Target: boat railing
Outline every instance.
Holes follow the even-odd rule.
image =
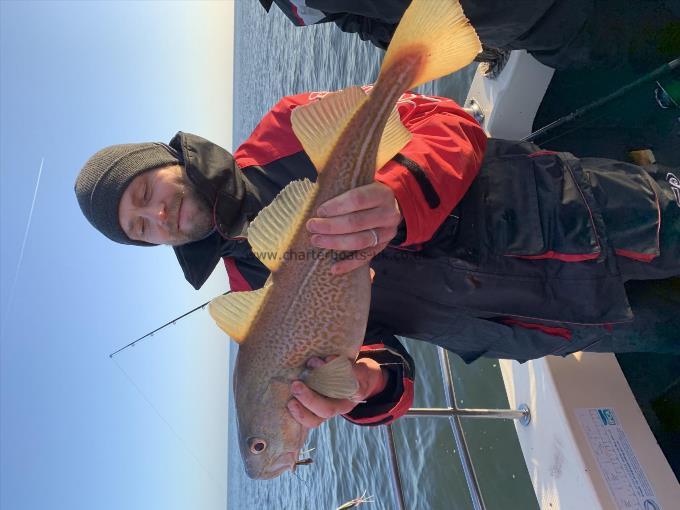
[[[460,459],[474,510],[482,510],[486,509],[461,422],[461,418],[477,418],[518,420],[524,426],[528,425],[531,419],[530,409],[523,403],[517,410],[509,409],[474,409],[457,407],[456,402],[455,390],[447,350],[437,346],[437,349],[444,386],[447,408],[411,408],[403,418],[420,418],[425,417],[448,418],[450,422],[456,447],[456,451]],[[385,439],[389,448],[393,490],[396,494],[399,510],[404,510],[408,508],[405,502],[392,424],[385,427]]]

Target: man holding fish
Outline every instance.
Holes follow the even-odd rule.
[[[625,163],[542,151],[532,144],[487,139],[481,128],[454,101],[402,92],[467,64],[481,47],[455,2],[449,3],[414,1],[392,43],[374,88],[351,88],[335,94],[313,93],[284,98],[263,120],[233,156],[206,139],[180,132],[171,142],[118,145],[101,150],[86,163],[76,182],[76,194],[85,217],[101,232],[118,243],[140,245],[172,244],[188,282],[200,288],[222,256],[234,292],[213,302],[210,314],[240,345],[234,384],[242,453],[249,476],[267,479],[295,466],[308,429],[339,413],[358,424],[376,425],[388,422],[406,412],[412,401],[413,363],[393,335],[404,335],[442,345],[469,361],[484,356],[525,360],[550,354],[564,355],[580,350],[672,350],[678,346],[635,342],[652,316],[657,333],[670,332],[679,324],[676,312],[660,322],[647,311],[677,302],[677,280],[671,280],[632,312],[624,285],[629,280],[664,279],[680,274],[680,210],[665,171],[650,171]],[[423,40],[423,33],[437,41],[436,49]]]

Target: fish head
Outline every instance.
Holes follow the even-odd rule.
[[[289,470],[294,470],[309,430],[293,419],[286,406],[291,397],[288,381],[271,380],[264,391],[247,402],[239,402],[238,392],[236,399],[237,420],[240,452],[247,475],[253,479],[269,479],[274,478]]]

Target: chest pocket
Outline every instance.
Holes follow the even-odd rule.
[[[537,259],[556,259],[568,262],[596,259],[602,252],[593,212],[584,193],[584,180],[579,166],[571,165],[569,159],[557,153],[539,152],[532,154],[509,154],[486,160],[480,175],[483,182],[484,223],[490,250],[498,255]]]
[[[587,158],[582,160],[584,171],[591,185],[595,199],[601,207],[609,238],[617,253],[623,256],[646,262],[651,260],[660,254],[659,242],[660,220],[661,216],[656,184],[650,175],[641,168],[624,162],[594,158]]]

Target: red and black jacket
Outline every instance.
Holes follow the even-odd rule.
[[[316,92],[283,98],[261,121],[247,141],[239,147],[232,158],[222,149],[193,135],[179,133],[170,143],[182,154],[189,178],[214,204],[216,232],[204,240],[175,249],[186,278],[198,289],[214,268],[218,254],[223,258],[232,290],[248,290],[261,287],[268,276],[267,270],[252,254],[245,238],[247,226],[261,208],[265,206],[292,180],[306,177],[315,180],[316,172],[291,129],[290,114],[295,107],[321,98],[325,93]],[[399,203],[405,220],[400,233],[402,245],[414,245],[428,240],[463,195],[474,178],[482,159],[487,138],[480,127],[452,100],[406,93],[402,96],[397,106],[402,121],[414,137],[395,159],[377,172],[376,179],[391,187]],[[389,329],[369,321],[366,339],[360,356],[370,356],[382,363],[391,376],[384,391],[353,410],[346,418],[362,425],[386,424],[404,413],[412,404],[414,370],[411,358]]]
[[[487,139],[481,128],[451,99],[404,93],[397,106],[403,123],[414,136],[397,156],[376,173],[376,179],[393,189],[404,217],[397,239],[370,263],[375,272],[365,351],[376,356],[374,345],[390,347],[379,355],[400,357],[401,372],[393,374],[385,393],[356,409],[352,417],[363,424],[380,423],[403,414],[412,401],[412,362],[395,338],[395,334],[438,344],[460,355],[467,363],[481,356],[523,361],[551,354],[568,354],[598,342],[606,324],[630,321],[632,316],[615,258],[615,248],[652,259],[657,252],[658,210],[653,189],[618,199],[635,205],[635,215],[649,218],[643,232],[636,228],[632,237],[605,227],[606,184],[631,180],[621,173],[605,171],[606,165],[583,168],[574,156],[546,152],[531,144]],[[205,239],[174,248],[187,280],[199,289],[222,257],[234,291],[262,287],[269,273],[253,255],[244,235],[251,220],[292,180],[317,177],[315,169],[292,132],[289,115],[294,108],[325,95],[317,92],[283,98],[263,119],[246,142],[232,156],[219,146],[193,135],[180,133],[169,143],[181,154],[188,177],[214,206],[215,231]]]
[[[303,178],[316,179],[316,171],[293,132],[290,119],[291,111],[298,106],[323,97],[327,92],[314,92],[284,98],[266,114],[248,139],[238,148],[233,157],[224,149],[200,137],[180,132],[169,142],[181,156],[189,179],[214,207],[215,233],[206,239],[175,248],[186,278],[195,288],[199,288],[211,273],[220,257],[231,256],[247,272],[251,266],[259,275],[263,266],[245,260],[253,258],[244,240],[248,224],[290,181]],[[480,126],[451,99],[406,93],[400,98],[397,107],[402,122],[412,134],[412,139],[395,158],[376,173],[376,180],[389,186],[394,192],[405,219],[398,240],[399,248],[408,249],[430,240],[462,198],[477,175],[484,156],[487,138]]]
[[[402,231],[402,243],[411,245],[428,240],[471,183],[481,162],[486,138],[480,127],[451,100],[404,93],[397,106],[402,122],[413,134],[412,140],[397,157],[377,172],[376,179],[392,188],[406,220]],[[253,189],[265,202],[273,197],[261,197],[262,189],[280,190],[292,178],[315,178],[315,170],[308,160],[292,130],[289,116],[295,107],[323,97],[326,93],[316,92],[283,98],[261,121],[246,142],[241,145],[234,154],[234,158]],[[390,376],[385,390],[344,416],[349,420],[361,425],[376,425],[388,423],[405,413],[412,404],[414,369],[411,358],[389,330],[370,324],[359,356],[369,356],[381,363]],[[258,286],[263,285],[265,273],[257,260],[240,257],[224,257],[232,288],[237,284],[250,286],[249,279]],[[284,180],[271,181],[274,174]]]

